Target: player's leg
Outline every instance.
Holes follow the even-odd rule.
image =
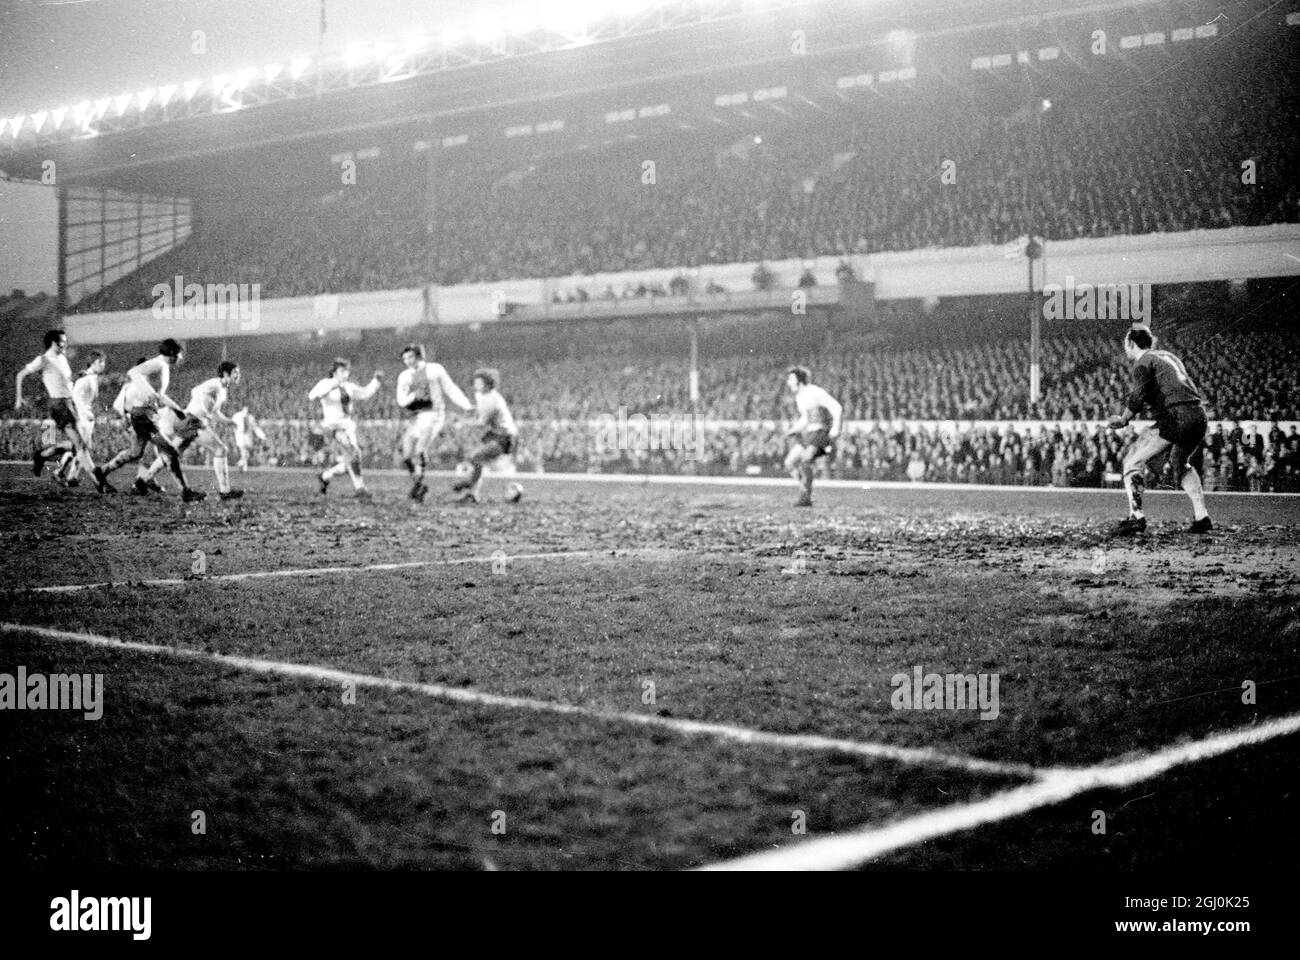
[[[235,443],[239,453],[239,457],[237,465],[238,469],[241,473],[247,472],[251,450],[251,439],[240,436],[236,436]]]
[[[796,440],[785,460],[785,467],[790,476],[800,485],[801,495],[796,505],[803,506],[811,506],[811,493],[813,474],[812,460],[813,448],[805,444],[800,440]]]
[[[82,461],[71,453],[63,458],[60,467],[63,471],[64,482],[73,487],[79,483],[79,475],[83,467]],[[83,444],[88,451],[93,451],[94,419],[78,419],[77,430]]]
[[[1176,435],[1173,440],[1169,458],[1173,473],[1180,486],[1188,495],[1192,503],[1194,516],[1190,531],[1194,533],[1208,532],[1212,527],[1199,474],[1190,461],[1203,442],[1208,425],[1204,416],[1198,412],[1180,417]]]
[[[467,490],[460,502],[480,502],[483,476],[485,466],[504,454],[501,447],[495,440],[490,440],[483,443],[472,452],[468,460],[470,468],[470,474],[466,479],[456,484],[454,488]]]
[[[1129,517],[1121,523],[1118,533],[1136,533],[1145,530],[1146,524],[1142,508],[1144,489],[1144,476],[1147,462],[1162,453],[1170,446],[1170,442],[1161,436],[1158,430],[1151,428],[1138,435],[1125,457],[1122,467],[1123,485],[1129,506]]]
[[[205,499],[206,494],[191,488],[186,479],[181,460],[181,451],[156,429],[151,439],[154,448],[163,456],[170,471],[180,485],[182,493],[182,498],[186,503]]]
[[[243,490],[236,490],[231,487],[228,453],[225,443],[213,430],[205,428],[197,434],[195,443],[211,455],[212,467],[221,500],[237,499],[243,496]]]
[[[430,454],[444,423],[444,418],[431,411],[418,415],[415,422],[414,442],[406,461],[413,481],[410,497],[422,501],[428,492],[428,488],[424,481],[424,477]]]

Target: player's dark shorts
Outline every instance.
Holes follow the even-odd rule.
[[[68,427],[76,427],[78,418],[73,401],[67,398],[58,398],[49,400],[48,410],[50,418],[53,420],[56,430],[62,430]]]
[[[812,460],[816,460],[822,456],[833,457],[835,451],[834,442],[831,440],[829,430],[825,429],[808,430],[802,434],[801,443],[814,449]]]
[[[495,433],[487,433],[482,438],[481,445],[474,453],[470,459],[475,462],[487,463],[500,457],[511,453],[514,445],[514,438],[507,434]]]
[[[177,420],[175,426],[175,435],[187,446],[195,440],[202,428],[202,421],[194,416],[187,415]]]
[[[1159,436],[1171,444],[1169,462],[1175,478],[1181,477],[1188,467],[1188,461],[1205,440],[1208,424],[1204,409],[1199,403],[1177,405],[1167,409],[1156,425]]]
[[[159,435],[156,419],[156,411],[149,407],[134,407],[130,410],[129,417],[130,425],[138,440],[144,443],[150,442],[154,437]]]

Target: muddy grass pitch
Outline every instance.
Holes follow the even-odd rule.
[[[1213,534],[1189,536],[1182,496],[1152,493],[1148,535],[1120,542],[1106,535],[1123,508],[1118,492],[843,487],[819,491],[816,508],[799,510],[789,485],[614,482],[525,477],[522,504],[412,503],[398,475],[372,476],[373,502],[354,501],[339,482],[323,500],[308,473],[258,471],[242,477],[244,500],[193,504],[64,490],[13,465],[0,468],[3,592],[0,675],[102,674],[102,717],[51,709],[0,710],[0,789],[10,812],[0,833],[6,861],[34,867],[597,869],[683,869],[765,854],[779,868],[799,849],[833,851],[810,865],[945,869],[1290,865],[1299,853],[1296,719],[1300,705],[1300,498],[1212,495]],[[971,676],[972,703],[954,703],[952,685],[927,700],[930,674]],[[1126,763],[1139,777],[1103,781]],[[1081,785],[1048,796],[1071,776]]]

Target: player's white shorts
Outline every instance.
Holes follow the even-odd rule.
[[[252,451],[254,443],[254,436],[250,433],[236,431],[234,435],[234,442],[237,449]]]
[[[417,412],[408,423],[405,433],[404,439],[414,440],[417,444],[419,452],[427,452],[438,435],[442,431],[445,421],[445,414],[435,410],[425,410]]]
[[[355,448],[359,446],[356,423],[351,417],[327,423],[322,422],[322,430],[338,444]]]

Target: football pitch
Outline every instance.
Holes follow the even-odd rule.
[[[8,862],[34,867],[188,868],[683,869],[700,867],[1017,869],[1291,865],[1300,851],[1297,784],[1300,708],[1300,497],[1209,494],[1215,532],[1193,537],[1182,494],[1148,494],[1149,533],[1131,541],[1107,536],[1124,509],[1121,492],[842,485],[818,488],[813,510],[795,508],[793,483],[615,481],[521,475],[525,500],[508,505],[502,480],[489,478],[485,505],[457,507],[445,498],[411,502],[397,473],[370,474],[373,502],[354,501],[342,479],[323,500],[307,471],[255,471],[237,478],[244,500],[200,503],[63,490],[15,465],[0,466],[0,530],[4,539],[0,675],[102,674],[102,716],[41,708],[0,710],[0,784],[9,812],[0,839]],[[203,489],[211,472],[190,468]]]

